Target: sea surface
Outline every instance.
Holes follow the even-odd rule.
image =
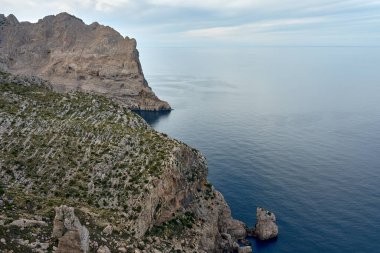
[[[187,143],[200,150],[206,156],[209,166],[209,179],[216,188],[222,192],[230,206],[234,217],[254,227],[256,206],[261,206],[273,211],[277,216],[280,234],[277,240],[265,243],[252,240],[255,253],[315,253],[319,252],[334,253],[342,252],[367,253],[380,252],[380,48],[340,47],[263,47],[259,48],[140,48],[141,62],[148,82],[159,97],[169,102],[175,110],[169,113],[144,113],[144,117],[155,129]]]

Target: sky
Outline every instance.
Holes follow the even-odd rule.
[[[123,35],[136,38],[140,47],[223,47],[268,46],[380,46],[380,0],[67,0],[63,1],[53,0],[0,0],[0,12],[6,15],[13,14],[21,21],[36,22],[44,16],[67,12],[81,18],[85,23],[89,24],[95,21],[112,27]]]

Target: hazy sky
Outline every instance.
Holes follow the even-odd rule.
[[[65,11],[77,16],[89,24],[94,21],[111,26],[125,36],[136,37],[139,47],[156,46],[269,46],[276,45],[295,46],[299,45],[308,46],[337,46],[380,46],[380,0],[230,0],[67,0],[63,1],[53,0],[0,0],[0,13],[8,14],[13,13],[21,21],[30,21],[35,22],[44,16]]]

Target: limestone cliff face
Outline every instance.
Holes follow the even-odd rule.
[[[144,77],[139,59],[139,54],[136,48],[136,39],[124,38],[112,28],[94,23],[87,25],[81,20],[66,13],[62,13],[55,16],[47,16],[36,23],[20,22],[12,14],[7,17],[0,15],[0,69],[19,74],[30,75],[35,75],[51,82],[56,91],[66,91],[75,90],[92,92],[114,98],[124,103],[131,109],[154,110],[169,110],[170,106],[167,102],[159,100],[148,85]]]
[[[101,96],[79,92],[69,93],[57,93],[43,80],[11,75],[0,71],[0,236],[9,243],[0,244],[0,252],[32,252],[37,249],[41,252],[50,252],[55,248],[59,252],[139,252],[202,252],[235,252],[238,248],[237,240],[245,238],[247,229],[243,223],[232,218],[230,209],[222,196],[207,180],[207,162],[200,152],[151,128],[139,117],[121,104]]]

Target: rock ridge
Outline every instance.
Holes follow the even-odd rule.
[[[16,74],[33,75],[51,82],[53,88],[57,91],[63,92],[68,91],[84,91],[107,96],[115,99],[127,105],[129,109],[144,110],[171,110],[170,106],[167,102],[159,100],[149,86],[144,76],[139,58],[139,53],[136,47],[136,40],[128,37],[123,38],[119,33],[110,27],[101,25],[95,22],[87,26],[81,19],[67,13],[47,16],[35,23],[25,22],[19,22],[14,15],[5,16],[0,13],[0,69]]]

